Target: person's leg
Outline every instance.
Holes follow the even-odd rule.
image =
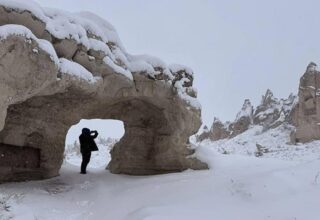
[[[81,173],[84,174],[85,172],[85,168],[86,170],[85,165],[86,167],[85,163],[86,163],[85,159],[85,155],[86,154],[82,153],[82,158],[81,169]]]
[[[86,168],[89,163],[91,158],[91,152],[89,152],[87,156],[87,161]]]
[[[86,169],[88,164],[90,161],[91,156],[91,152],[87,153],[82,153],[82,158],[81,169],[81,173],[84,174],[86,173]]]

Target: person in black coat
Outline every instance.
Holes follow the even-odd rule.
[[[81,172],[79,173],[84,174],[86,174],[86,169],[89,162],[90,162],[91,154],[92,151],[98,151],[98,148],[94,140],[98,136],[98,132],[96,131],[89,131],[91,130],[87,128],[83,128],[82,130],[82,134],[79,136],[80,146],[80,150],[82,155]]]

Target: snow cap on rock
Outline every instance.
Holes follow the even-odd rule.
[[[236,121],[241,120],[239,119],[243,117],[247,117],[251,118],[253,113],[253,107],[249,99],[245,99],[244,103],[241,109],[238,113],[236,117]]]
[[[317,64],[313,62],[310,62],[307,67],[306,72],[312,72],[317,71]]]

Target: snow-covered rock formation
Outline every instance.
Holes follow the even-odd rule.
[[[234,122],[229,125],[229,129],[231,132],[230,134],[232,138],[233,137],[247,130],[252,122],[253,107],[249,99],[246,99],[241,109],[238,113]]]
[[[269,90],[268,89],[266,93],[262,98],[261,104],[256,108],[253,118],[253,123],[256,124],[264,126],[266,129],[270,128],[274,128],[280,125],[281,123],[290,121],[291,112],[297,101],[297,97],[292,94],[291,93],[287,99],[282,99],[278,100],[278,99],[274,97],[273,93]]]
[[[300,83],[298,95],[299,99],[299,103],[294,110],[293,119],[293,123],[296,127],[296,131],[291,134],[291,138],[292,142],[306,142],[317,139],[320,139],[320,70],[319,72],[315,63],[311,62],[307,67],[306,71],[300,79]]]
[[[287,99],[280,99],[275,98],[271,90],[267,90],[260,104],[254,110],[249,100],[246,100],[240,112],[238,113],[235,121],[223,123],[215,118],[210,131],[205,134],[206,138],[214,141],[217,140],[234,137],[248,130],[251,126],[258,125],[262,126],[264,131],[278,127],[284,124],[294,125],[290,127],[291,133],[288,137],[291,143],[302,142],[307,142],[320,139],[320,74],[315,63],[311,62],[307,67],[305,72],[301,78],[298,93],[298,97],[292,94],[291,93]],[[201,134],[197,136],[197,141],[203,141],[205,136]]]
[[[251,104],[250,100],[246,99],[241,109],[236,116],[236,119],[232,122],[222,123],[219,119],[215,118],[210,131],[206,136],[213,141],[228,138],[232,138],[246,131],[251,127],[255,125],[259,125],[263,127],[263,130],[267,130],[271,128],[275,128],[285,123],[292,123],[293,117],[293,109],[297,102],[297,97],[291,94],[289,96],[287,99],[280,99],[275,98],[271,90],[268,89],[262,97],[261,103],[255,109]],[[200,141],[204,140],[202,134],[197,136],[197,140]]]
[[[110,171],[114,173],[141,174],[153,174],[179,171],[190,168],[201,169],[208,167],[193,157],[187,157],[193,154],[193,150],[189,148],[188,138],[198,130],[201,124],[201,110],[196,98],[196,92],[193,88],[193,72],[189,68],[179,65],[167,65],[157,58],[149,56],[133,56],[126,52],[113,26],[96,15],[87,12],[73,13],[52,9],[44,9],[32,1],[0,0],[0,156],[0,181],[8,181],[49,178],[58,175],[63,158],[65,137],[69,128],[83,118],[117,119],[124,121],[126,131],[124,136],[111,152],[112,159],[109,165]]]

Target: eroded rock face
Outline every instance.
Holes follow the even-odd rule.
[[[305,73],[300,79],[299,94],[298,92],[299,101],[297,106],[296,106],[292,115],[292,119],[293,123],[296,127],[296,132],[292,134],[291,139],[292,142],[306,142],[320,138],[320,77],[320,73],[317,69],[317,65],[315,63],[311,62],[308,66]]]
[[[221,120],[215,117],[214,120],[214,121],[210,129],[210,131],[207,126],[204,126],[204,128],[202,132],[200,134],[196,135],[196,140],[197,142],[201,142],[205,140],[209,140],[214,141],[222,139],[228,138],[231,136],[231,132],[229,129],[230,123],[224,123],[220,121]]]
[[[297,96],[290,94],[288,98],[284,99],[279,99],[275,97],[271,91],[272,90],[267,90],[267,91],[263,97],[262,95],[262,99],[261,103],[256,109],[253,116],[253,123],[256,125],[263,125],[266,130],[268,129],[277,127],[283,123],[291,123],[291,121],[292,111],[297,102]]]
[[[211,134],[211,140],[217,140],[227,138],[230,136],[229,123],[222,123],[218,118],[214,118],[214,121],[210,130]]]
[[[278,117],[279,119],[280,112],[278,107],[277,106],[279,103],[278,99],[274,97],[273,93],[268,89],[265,94],[266,95],[262,96],[261,104],[258,106],[257,107],[254,113],[254,118],[253,120],[255,124],[261,124],[263,125],[270,124],[276,120]]]
[[[229,125],[229,130],[231,131],[230,136],[231,137],[237,136],[237,135],[242,133],[247,130],[252,123],[253,106],[252,105],[249,99],[246,99],[239,113],[237,114],[236,119],[234,122]]]
[[[205,135],[200,134],[199,136],[205,136],[214,141],[227,138],[231,138],[236,136],[248,130],[251,126],[258,125],[263,126],[265,131],[269,129],[275,128],[279,126],[284,123],[293,124],[297,117],[297,112],[295,107],[298,101],[296,96],[290,94],[288,98],[284,99],[280,99],[275,98],[272,92],[268,89],[262,97],[261,103],[255,109],[251,104],[250,100],[246,99],[241,109],[238,113],[235,120],[232,122],[228,122],[222,123],[219,119],[215,118],[212,126],[210,132]]]
[[[180,171],[187,169],[206,169],[207,165],[193,157],[188,157],[194,153],[188,142],[188,138],[199,130],[201,123],[201,111],[197,104],[196,93],[192,86],[193,82],[193,74],[190,69],[180,66],[168,66],[156,58],[129,55],[118,40],[113,27],[91,14],[82,14],[81,17],[63,12],[49,10],[45,11],[39,7],[37,10],[27,4],[20,6],[12,4],[8,1],[0,1],[0,41],[0,153],[0,182],[49,178],[58,175],[62,163],[66,134],[69,128],[80,120],[97,118],[123,120],[125,127],[125,135],[111,152],[112,159],[108,167],[111,172],[141,175],[166,173]],[[8,159],[16,150],[27,161],[9,164]],[[65,27],[54,21],[57,16],[66,19]],[[72,24],[81,29],[72,29]],[[67,30],[75,30],[69,34]]]

